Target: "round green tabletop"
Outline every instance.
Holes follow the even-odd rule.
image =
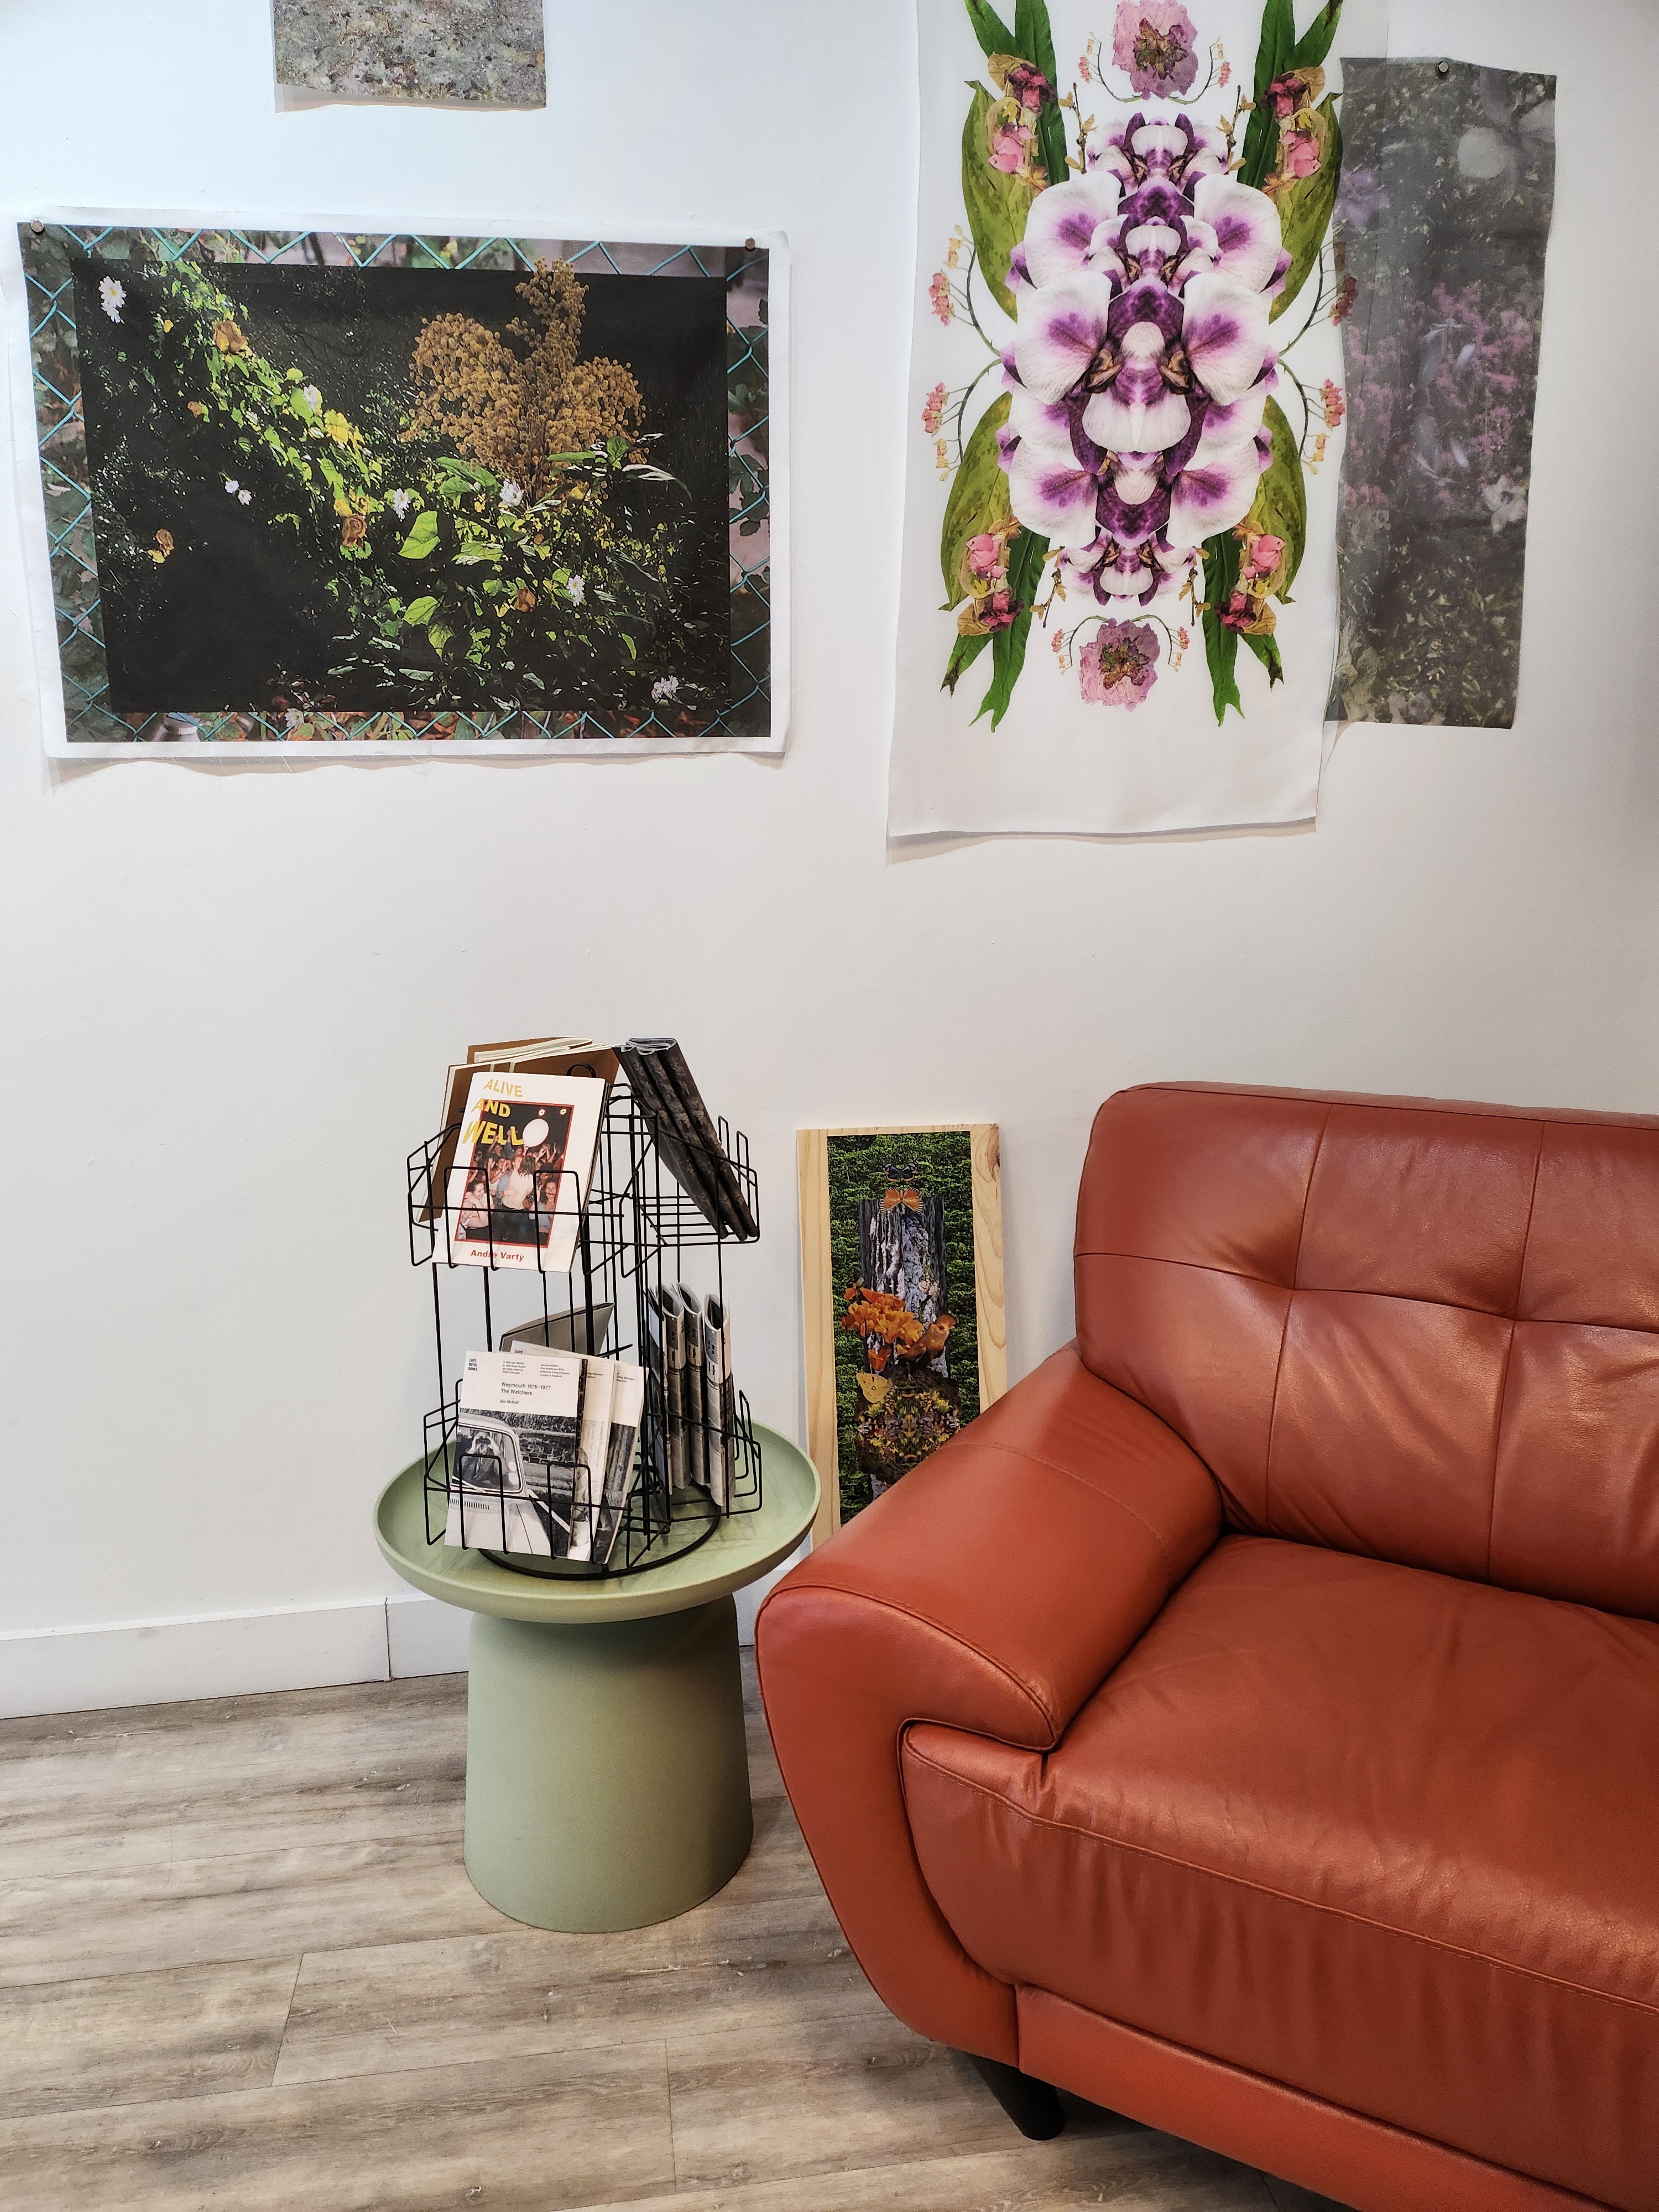
[[[511,1620],[574,1626],[638,1620],[698,1607],[757,1580],[793,1552],[812,1523],[820,1498],[820,1477],[800,1449],[769,1428],[756,1427],[761,1453],[763,1502],[757,1509],[724,1519],[701,1546],[664,1565],[611,1578],[554,1578],[519,1572],[495,1564],[479,1553],[428,1541],[422,1465],[417,1462],[404,1470],[384,1491],[376,1507],[375,1527],[380,1550],[398,1573],[416,1589],[464,1609]]]
[[[591,1931],[633,1928],[683,1913],[720,1888],[744,1863],[752,1834],[734,1593],[784,1560],[810,1528],[819,1503],[819,1478],[806,1455],[775,1432],[760,1428],[763,1504],[721,1522],[700,1546],[663,1565],[611,1578],[554,1580],[501,1566],[476,1552],[428,1541],[422,1465],[408,1467],[380,1497],[374,1524],[386,1560],[415,1588],[471,1613],[465,1862],[478,1893],[511,1917],[541,1928]]]

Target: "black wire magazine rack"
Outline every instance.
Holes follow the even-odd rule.
[[[431,1267],[438,1401],[424,1417],[423,1455],[427,1541],[434,1546],[457,1535],[504,1568],[547,1577],[612,1577],[662,1565],[706,1542],[726,1516],[757,1510],[763,1500],[763,1461],[746,1395],[732,1383],[699,1396],[695,1418],[669,1403],[660,1301],[690,1279],[703,1307],[726,1317],[724,1253],[729,1242],[677,1183],[659,1154],[653,1116],[618,1076],[609,1087],[584,1205],[568,1171],[560,1177],[554,1205],[543,1210],[540,1188],[509,1226],[493,1213],[461,1223],[470,1203],[453,1169],[459,1121],[424,1140],[407,1158],[407,1212],[411,1263]],[[483,1348],[586,1354],[633,1362],[646,1371],[631,1484],[617,1482],[618,1461],[595,1468],[581,1449],[556,1469],[520,1457],[510,1424],[461,1411],[459,1371],[467,1352],[480,1348],[476,1333],[459,1345],[453,1312],[446,1328],[442,1282],[471,1275],[479,1279]],[[722,1151],[758,1228],[758,1189],[746,1139],[720,1118],[715,1126]],[[567,1269],[545,1264],[573,1245]]]

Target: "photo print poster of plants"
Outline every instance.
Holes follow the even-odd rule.
[[[278,88],[301,105],[319,100],[395,100],[483,106],[546,106],[544,0],[272,0],[274,50]]]
[[[1534,395],[1555,167],[1555,78],[1484,68],[1444,59],[1354,59],[1346,74],[1343,107],[1346,160],[1335,232],[1354,306],[1341,325],[1349,412],[1338,547],[1341,629],[1330,714],[1347,720],[1510,728],[1517,696]]]
[[[809,1431],[826,1492],[818,1531],[823,1535],[871,1503],[1002,1395],[1006,1386],[998,1127],[987,1123],[921,1129],[805,1130],[799,1133]]]
[[[781,750],[787,719],[781,341],[786,256],[781,238],[657,245],[498,235],[200,228],[38,219],[4,239],[16,440],[47,750],[64,757],[295,758],[295,745],[348,748],[360,757]]]
[[[890,832],[1150,834],[1300,823],[1314,817],[1336,625],[1334,540],[1343,411],[1340,320],[1345,300],[1329,231],[1341,169],[1340,0],[920,0],[921,188]]]

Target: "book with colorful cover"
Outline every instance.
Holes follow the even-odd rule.
[[[482,1070],[471,1077],[447,1184],[446,1211],[447,1256],[453,1262],[568,1273],[571,1267],[587,1194],[607,1086],[602,1077],[536,1075],[519,1072]]]
[[[470,1046],[465,1063],[452,1063],[447,1070],[439,1127],[440,1135],[427,1193],[416,1218],[422,1223],[434,1219],[441,1210],[465,1115],[471,1084],[481,1068],[534,1075],[570,1075],[599,1077],[609,1084],[618,1075],[619,1061],[615,1050],[578,1037],[556,1037],[505,1041]]]

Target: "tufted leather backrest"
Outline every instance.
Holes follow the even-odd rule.
[[[1078,1345],[1088,1367],[1159,1414],[1205,1461],[1220,1484],[1231,1526],[1659,1620],[1659,1120],[1191,1084],[1146,1086],[1111,1097],[1097,1115],[1079,1195],[1076,1250]]]

